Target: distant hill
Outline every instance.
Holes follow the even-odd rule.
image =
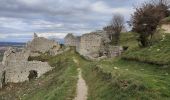
[[[13,42],[0,42],[0,47],[11,46],[20,47],[25,45],[25,43]]]

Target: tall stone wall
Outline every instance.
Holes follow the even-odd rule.
[[[95,31],[97,32],[93,32],[86,34],[82,35],[80,40],[78,52],[82,55],[84,56],[97,58],[98,57],[104,54],[100,54],[105,52],[103,51],[106,43],[107,45],[110,41],[105,31]]]
[[[108,57],[114,57],[120,55],[123,50],[121,46],[113,46],[109,45],[110,40],[108,35],[106,31],[100,30],[99,31],[83,34],[80,38],[80,39],[76,44],[75,42],[75,38],[76,36],[71,35],[73,34],[68,34],[65,38],[65,45],[68,46],[76,46],[76,50],[79,54],[91,59],[95,59],[93,60],[100,58],[98,59]]]
[[[68,46],[78,46],[80,41],[80,37],[76,36],[75,36],[71,33],[69,33],[69,35],[68,33],[64,39],[65,45]]]

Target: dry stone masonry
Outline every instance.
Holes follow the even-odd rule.
[[[43,37],[38,37],[37,34],[34,33],[34,38],[30,43],[29,41],[26,45],[26,49],[25,47],[26,50],[30,50],[31,54],[31,56],[37,56],[41,54],[42,53],[46,53],[55,54],[53,55],[57,54],[57,53],[60,49],[60,44],[52,40],[47,39]]]
[[[80,37],[76,36],[75,37],[72,33],[68,33],[66,37],[64,38],[65,42],[65,45],[68,46],[78,46],[79,40],[80,42]]]
[[[51,70],[52,70],[52,68],[47,62],[35,61],[28,61],[28,58],[31,56],[37,56],[43,53],[48,53],[52,55],[57,55],[58,53],[62,53],[60,49],[60,44],[56,42],[42,37],[38,37],[37,34],[34,34],[34,38],[31,42],[27,43],[26,47],[19,51],[13,48],[9,48],[4,54],[3,60],[0,64],[0,88],[5,84],[9,82],[17,83],[19,82],[23,82],[27,80],[29,80],[29,75],[30,77],[31,72],[33,72],[37,74],[37,77],[39,77],[45,73]]]
[[[123,50],[121,46],[113,46],[109,45],[110,40],[107,33],[105,31],[101,30],[98,31],[84,34],[80,37],[73,36],[73,34],[68,34],[65,38],[65,45],[68,46],[74,46],[76,47],[76,51],[80,54],[86,57],[87,58],[93,59],[97,59],[109,57],[114,57],[120,55]]]

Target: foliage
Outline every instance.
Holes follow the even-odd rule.
[[[168,3],[164,0],[158,0],[149,2],[142,3],[144,4],[140,7],[137,7],[135,12],[132,16],[131,20],[131,24],[133,27],[133,29],[131,29],[139,34],[138,39],[138,40],[140,44],[140,46],[145,47],[149,46],[152,38],[157,28],[157,27],[162,19],[168,16],[169,16],[168,5]],[[152,15],[151,13],[152,11]]]
[[[119,44],[120,36],[120,34],[124,27],[124,17],[123,16],[119,14],[115,14],[114,16],[113,14],[113,17],[111,21],[110,25],[109,25],[106,27],[104,27],[104,30],[107,31],[108,35],[109,33],[109,37],[110,39],[112,44],[117,45]]]

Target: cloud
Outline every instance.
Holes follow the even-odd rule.
[[[124,15],[127,21],[129,19],[130,15],[130,14],[134,12],[133,7],[134,4],[139,4],[144,1],[142,0],[1,0],[0,7],[0,41],[27,41],[31,39],[34,32],[38,33],[42,36],[48,37],[49,38],[53,37],[62,39],[67,33],[74,33],[78,35],[88,32],[97,30],[102,29],[102,27],[108,24],[112,17],[113,13],[119,13]]]

